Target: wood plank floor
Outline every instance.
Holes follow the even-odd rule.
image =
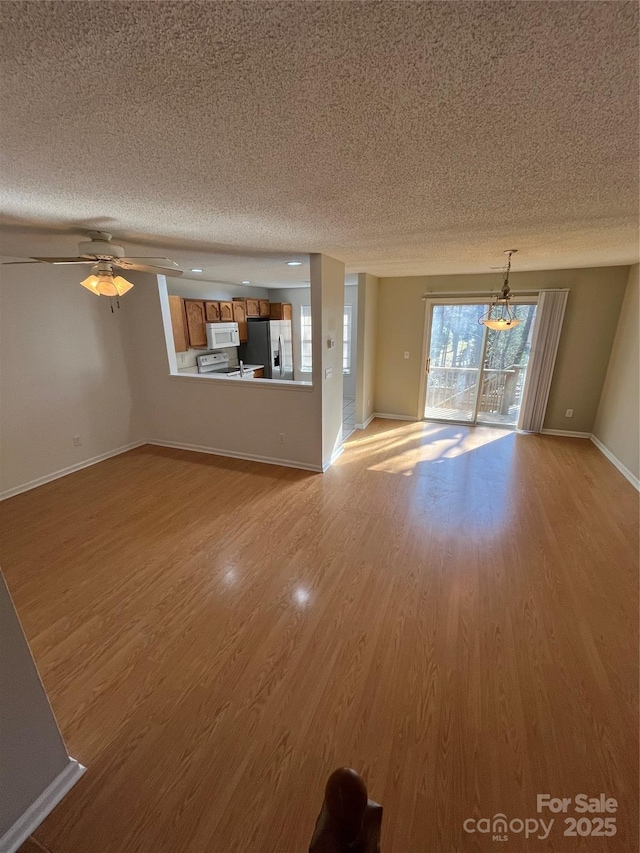
[[[336,465],[323,475],[156,447],[139,448],[0,504],[2,566],[71,754],[89,770],[34,836],[51,853],[290,853],[306,851],[329,772],[344,763],[362,771],[373,797],[384,805],[382,853],[423,853],[497,849],[490,835],[462,831],[466,817],[536,818],[536,794],[607,796],[619,800],[615,838],[565,838],[562,814],[545,841],[510,833],[508,851],[629,851],[637,849],[638,549],[638,494],[589,441],[514,434],[495,429],[376,421],[364,432],[356,432]]]

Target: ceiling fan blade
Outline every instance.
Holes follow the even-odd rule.
[[[171,277],[179,277],[184,273],[176,266],[170,267],[154,264],[139,263],[133,259],[119,259],[113,262],[113,265],[125,270],[129,270],[146,272],[154,274],[162,274]]]
[[[25,261],[3,262],[2,261],[2,265],[13,265],[30,264],[39,263],[39,261],[33,260],[25,260]]]
[[[168,268],[174,268],[179,269],[179,265],[171,260],[164,257],[128,256],[117,259],[117,263],[123,266],[130,262],[139,263],[155,266],[162,266]]]
[[[73,264],[96,264],[96,259],[91,259],[75,257],[37,257],[32,259],[33,261],[64,265]]]

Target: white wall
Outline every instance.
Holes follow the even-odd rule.
[[[8,834],[53,781],[67,770],[74,770],[79,766],[70,760],[20,624],[3,577],[0,572],[0,648],[3,652],[0,673],[0,850],[14,849],[22,838],[14,835],[9,839]]]
[[[322,411],[321,418],[323,467],[327,466],[342,446],[343,394],[342,350],[344,306],[344,263],[324,255],[312,253],[310,262],[313,327],[313,371],[314,383],[320,386],[322,391]],[[317,332],[316,317],[321,319],[321,327]],[[336,345],[329,349],[328,342],[332,338]]]
[[[290,463],[316,470],[321,469],[321,390],[317,383],[312,386],[298,386],[290,383],[275,385],[198,377],[169,376],[166,336],[171,334],[167,303],[164,320],[158,283],[155,276],[137,274],[129,276],[137,285],[127,297],[127,342],[129,361],[132,366],[134,392],[146,413],[145,433],[148,440],[185,445],[277,462]],[[278,439],[282,432],[284,441]]]
[[[167,288],[170,295],[177,295],[189,299],[202,299],[216,301],[230,301],[235,297],[264,299],[269,298],[269,291],[265,288],[250,286],[242,286],[204,280],[198,280],[167,277]]]
[[[594,435],[605,447],[631,474],[637,481],[640,477],[640,372],[639,368],[640,302],[639,264],[630,268],[622,307],[593,431]]]
[[[351,331],[350,358],[350,364],[351,372],[348,374],[344,374],[343,385],[343,391],[344,397],[356,398],[356,385],[358,354],[357,349],[358,327],[358,285],[345,285],[345,295],[344,299],[345,305],[351,305],[352,310]]]
[[[25,484],[47,479],[56,473],[137,441],[143,437],[139,412],[132,397],[122,338],[129,294],[121,300],[121,310],[111,314],[110,300],[92,294],[78,284],[86,268],[37,264],[3,265],[0,289],[0,494],[20,490]],[[72,438],[81,435],[82,446],[75,448]]]

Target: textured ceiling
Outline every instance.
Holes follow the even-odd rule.
[[[217,279],[216,252],[231,256],[264,252],[285,254],[322,251],[346,261],[348,270],[387,275],[483,271],[502,262],[502,249],[518,246],[517,270],[627,263],[637,260],[638,172],[638,7],[636,2],[388,2],[34,2],[0,2],[3,24],[0,144],[2,151],[3,254],[35,254],[39,239],[57,252],[73,247],[82,226],[102,226],[122,240],[158,248]]]

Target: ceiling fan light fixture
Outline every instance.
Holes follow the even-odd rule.
[[[97,275],[92,274],[79,283],[84,287],[94,294],[99,296],[100,294],[97,289],[97,285],[99,280]]]
[[[115,288],[116,286],[117,294],[120,296],[132,289],[134,285],[130,282],[121,276],[116,276],[113,281]]]
[[[133,288],[133,284],[125,279],[121,276],[114,276],[112,269],[108,263],[100,263],[96,272],[79,283],[91,292],[99,296],[104,296],[113,297],[120,296],[127,292]]]

